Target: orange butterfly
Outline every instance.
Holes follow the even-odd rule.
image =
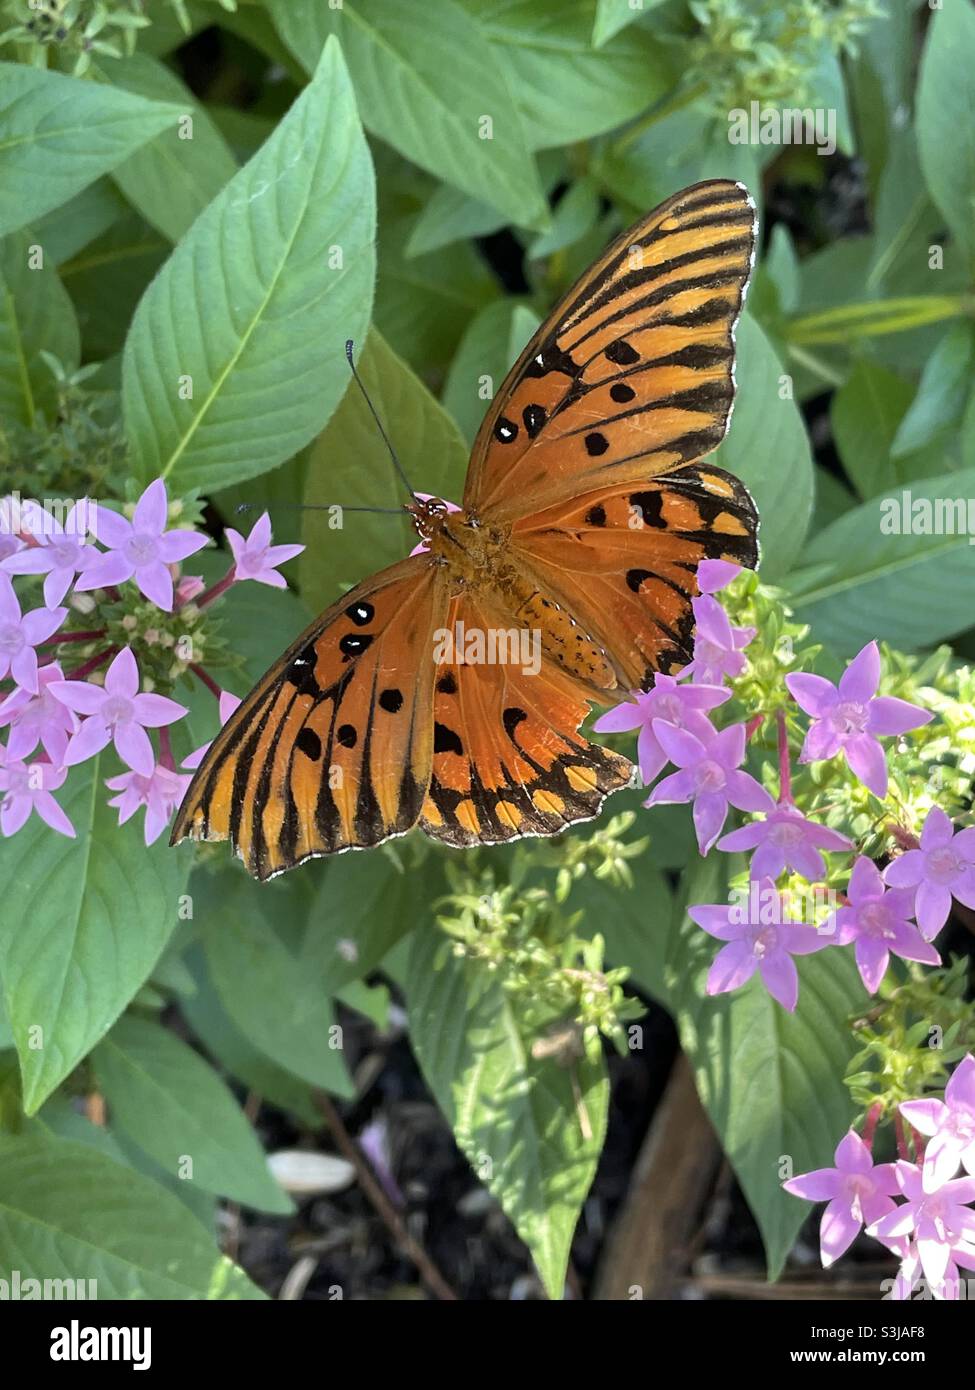
[[[756,565],[757,513],[746,488],[728,473],[699,463],[725,436],[734,396],[734,333],[755,252],[755,206],[743,185],[715,179],[678,192],[613,244],[541,326],[499,389],[474,443],[461,511],[451,514],[442,500],[416,501],[407,508],[428,548],[363,581],[319,617],[274,664],[218,734],[183,800],[171,839],[230,840],[251,873],[262,881],[311,857],[380,843],[416,826],[453,847],[495,843],[526,835],[550,835],[597,814],[606,795],[630,782],[631,763],[577,733],[591,703],[610,705],[651,684],[655,671],[675,673],[690,661],[697,565],[708,556]]]

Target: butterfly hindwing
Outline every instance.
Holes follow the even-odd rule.
[[[415,556],[381,572],[349,592],[296,639],[219,732],[195,776],[177,817],[170,843],[186,838],[230,840],[251,873],[262,880],[316,855],[375,844],[411,828],[419,816],[429,781],[432,752],[432,632],[442,623],[447,601],[441,570],[426,556]]]
[[[464,498],[464,508],[487,520],[506,521],[605,485],[633,483],[703,457],[719,443],[727,428],[733,396],[734,332],[754,254],[756,227],[754,204],[743,186],[724,179],[694,185],[671,198],[619,239],[581,279],[536,334],[502,384],[475,440]]]
[[[690,465],[624,488],[607,487],[567,501],[516,522],[511,533],[511,556],[609,657],[621,692],[648,687],[656,670],[674,675],[692,659],[694,622],[692,600],[699,593],[695,574],[702,558],[721,558],[749,568],[757,563],[757,513],[747,489],[731,474],[705,463]]]
[[[534,648],[525,649],[526,664],[458,661],[458,652],[438,666],[435,685],[433,774],[419,825],[430,835],[453,846],[500,842],[525,835],[553,835],[575,822],[594,818],[607,794],[627,784],[633,768],[627,759],[582,737],[577,731],[590,706],[575,682]],[[466,592],[453,600],[448,619],[449,630],[474,635],[505,630],[505,615]]]

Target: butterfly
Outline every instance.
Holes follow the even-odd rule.
[[[755,253],[756,206],[741,183],[713,179],[673,195],[616,241],[578,281],[532,338],[498,390],[474,441],[460,512],[435,497],[406,506],[426,548],[363,581],[319,616],[278,659],[219,732],[186,792],[170,839],[229,840],[249,871],[261,881],[316,856],[376,845],[417,826],[436,840],[458,848],[554,834],[598,814],[606,795],[630,783],[631,761],[578,733],[592,704],[611,705],[652,684],[656,672],[675,674],[692,659],[697,564],[706,557],[756,566],[758,516],[749,492],[733,475],[701,462],[727,431],[734,395],[734,335]],[[526,633],[537,660],[523,661]]]

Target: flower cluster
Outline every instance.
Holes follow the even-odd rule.
[[[275,568],[301,551],[301,545],[272,546],[269,517],[262,515],[247,538],[227,529],[233,560],[227,574],[208,591],[200,578],[180,574],[181,564],[209,543],[200,530],[170,527],[170,507],[164,482],[157,480],[146,488],[129,517],[105,505],[81,498],[60,519],[52,510],[13,494],[0,499],[0,729],[7,729],[6,744],[0,744],[0,833],[11,837],[35,814],[58,833],[74,838],[75,827],[56,797],[73,769],[112,745],[126,770],[105,780],[121,824],[144,807],[146,844],[161,836],[190,779],[175,767],[170,728],[188,713],[185,706],[155,689],[156,679],[147,673],[153,647],[165,651],[179,646],[177,632],[234,583],[246,578],[281,587],[286,582]],[[170,675],[188,669],[220,698],[221,720],[228,718],[237,699],[221,689],[200,664],[189,658],[169,668]],[[13,580],[40,587],[41,605],[25,609]],[[66,671],[64,664],[69,651],[82,653],[81,663]],[[105,614],[103,627],[79,627],[97,613]],[[184,760],[185,769],[198,765],[203,749]],[[141,664],[132,640],[142,630]]]
[[[640,693],[596,721],[597,732],[638,731],[638,761],[644,784],[653,784],[645,806],[691,802],[699,852],[751,853],[746,904],[690,906],[691,919],[724,944],[714,961],[707,984],[709,994],[737,989],[757,972],[772,995],[789,1011],[796,1007],[799,980],[792,958],[835,945],[853,945],[865,988],[875,993],[893,955],[935,966],[941,959],[930,942],[947,919],[952,893],[964,903],[975,888],[975,827],[953,835],[951,823],[939,807],[932,808],[919,845],[893,862],[883,876],[870,858],[860,855],[853,862],[843,894],[829,893],[843,905],[822,914],[795,915],[795,893],[779,892],[776,883],[785,872],[825,889],[829,871],[822,851],[851,854],[852,838],[800,811],[793,798],[789,724],[797,719],[795,708],[776,707],[779,782],[777,799],[743,767],[749,742],[773,711],[716,730],[709,716],[729,702],[735,692],[726,683],[744,677],[756,626],[735,626],[714,594],[737,577],[738,568],[721,561],[704,561],[699,570],[700,595],[693,602],[697,628],[693,660],[679,679],[659,674],[650,692]],[[933,714],[901,698],[878,695],[882,663],[876,642],[866,645],[834,684],[819,675],[796,671],[781,674],[787,698],[809,717],[798,761],[803,765],[843,758],[853,776],[879,800],[888,792],[888,772],[882,738],[899,737],[930,722]],[[760,817],[722,835],[730,806]],[[657,781],[669,762],[678,769]]]
[[[787,1180],[783,1185],[790,1194],[815,1202],[827,1201],[820,1228],[822,1264],[827,1267],[849,1248],[863,1229],[900,1258],[900,1270],[890,1296],[906,1300],[923,1277],[932,1298],[957,1300],[960,1290],[960,1269],[975,1270],[975,1058],[967,1053],[949,1079],[943,1101],[932,1098],[910,1100],[899,1104],[899,1158],[894,1162],[874,1164],[871,1147],[878,1111],[870,1111],[863,1137],[851,1130],[835,1149],[835,1167],[819,1169]]]

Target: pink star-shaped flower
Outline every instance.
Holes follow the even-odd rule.
[[[97,538],[109,548],[80,578],[74,587],[80,591],[116,585],[134,577],[141,593],[166,612],[173,608],[173,579],[169,567],[201,549],[209,542],[207,537],[195,531],[183,529],[167,531],[168,499],[164,482],[158,478],[145,489],[136,506],[132,522],[103,506],[95,507]]]
[[[755,628],[733,627],[724,608],[711,594],[705,593],[691,601],[696,624],[693,660],[684,673],[690,673],[694,683],[722,684],[726,676],[733,679],[743,672],[748,662],[742,651],[755,636]]]
[[[686,730],[655,718],[652,722],[653,733],[667,756],[680,770],[658,783],[644,804],[648,806],[693,801],[693,816],[700,852],[704,856],[715,843],[725,823],[729,804],[746,811],[771,811],[774,806],[771,796],[751,775],[739,769],[745,755],[745,725],[736,724],[703,739]]]
[[[975,1240],[975,1213],[968,1204],[975,1200],[975,1176],[946,1182],[930,1193],[924,1191],[921,1171],[913,1164],[899,1159],[895,1166],[898,1184],[906,1201],[870,1224],[866,1233],[885,1240],[913,1235],[924,1276],[934,1297],[944,1297],[942,1290],[957,1250],[970,1248]]]
[[[221,728],[241,703],[241,699],[226,690],[222,690],[219,697],[218,709]],[[181,767],[193,770],[199,767],[211,745],[212,739],[193,751],[182,760]]]
[[[783,1182],[783,1188],[792,1195],[814,1202],[828,1201],[820,1225],[821,1259],[824,1267],[829,1267],[850,1247],[865,1225],[870,1225],[895,1210],[894,1196],[900,1191],[893,1164],[874,1164],[870,1150],[861,1137],[851,1128],[838,1145],[834,1153],[835,1167],[814,1170]]]
[[[94,511],[93,504],[86,498],[75,503],[66,517],[64,526],[52,515],[37,509],[43,518],[42,527],[32,533],[35,544],[4,559],[2,568],[9,574],[45,574],[43,590],[46,607],[53,609],[61,602],[76,576],[91,568],[101,560],[101,554],[86,538],[87,517]]]
[[[70,838],[75,838],[75,831],[71,821],[52,795],[66,781],[67,771],[46,761],[38,761],[28,765],[22,760],[8,758],[5,750],[0,746],[0,831],[6,837],[12,836],[20,830],[34,811],[51,829]]]
[[[8,757],[20,759],[28,757],[40,741],[54,766],[61,766],[69,737],[77,730],[79,722],[74,713],[52,695],[49,688],[52,683],[63,681],[64,677],[59,663],[53,662],[39,668],[37,695],[19,687],[0,703],[0,726],[10,725],[7,751]]]
[[[779,802],[764,820],[754,822],[724,836],[718,842],[717,849],[728,852],[755,850],[751,863],[751,876],[756,879],[766,877],[776,879],[787,867],[814,883],[826,877],[826,867],[820,849],[839,850],[850,848],[852,842],[848,838],[807,818],[791,802]]]
[[[35,648],[53,635],[67,616],[67,608],[37,608],[23,615],[9,576],[0,571],[0,678],[10,675],[18,686],[33,694],[38,693],[38,663]]]
[[[112,742],[121,759],[130,767],[148,777],[152,775],[155,762],[152,745],[146,730],[170,724],[188,713],[185,707],[170,699],[156,694],[139,692],[139,671],[131,648],[126,647],[119,652],[106,672],[104,688],[82,681],[51,682],[50,692],[71,709],[85,716],[79,729],[69,741],[64,760],[66,765],[76,765],[95,755]]]
[[[928,940],[932,940],[944,925],[950,912],[953,897],[968,907],[975,909],[975,827],[968,827],[954,834],[952,822],[940,807],[934,806],[929,812],[922,830],[919,849],[910,850],[894,859],[884,872],[885,881],[894,888],[911,890],[914,895],[914,910],[921,933]]]
[[[596,732],[627,732],[639,728],[637,751],[642,782],[647,787],[658,775],[669,760],[653,729],[653,720],[660,719],[675,727],[687,730],[706,743],[716,732],[704,713],[723,703],[731,697],[731,691],[725,687],[679,683],[675,677],[657,672],[650,692],[634,691],[629,699],[598,718],[593,727]]]
[[[286,578],[277,572],[276,567],[302,552],[306,548],[299,544],[271,546],[271,524],[269,514],[265,511],[255,524],[246,540],[239,532],[232,528],[226,528],[225,533],[234,557],[235,567],[235,579],[240,580],[251,579],[270,586],[282,588],[287,586]]]
[[[936,950],[923,939],[916,926],[908,920],[912,910],[912,894],[906,890],[887,888],[879,870],[870,858],[861,857],[856,860],[847,889],[848,904],[839,908],[824,925],[824,932],[832,931],[835,944],[847,945],[855,941],[855,959],[865,987],[871,994],[876,992],[887,969],[891,952],[903,959],[936,966],[942,962]]]
[[[119,810],[119,825],[125,824],[141,805],[145,807],[144,839],[147,846],[151,845],[166,829],[173,811],[181,801],[191,778],[157,763],[148,777],[137,771],[130,771],[106,780],[106,786],[119,794],[109,800],[109,805]]]
[[[805,739],[799,761],[808,762],[831,759],[842,750],[853,773],[879,798],[886,795],[888,778],[885,754],[877,736],[899,735],[930,722],[932,713],[903,700],[875,695],[880,679],[880,653],[876,642],[869,642],[847,667],[837,686],[816,674],[794,673],[786,676],[786,685],[800,706],[813,720]]]
[[[915,1100],[902,1103],[899,1109],[917,1131],[929,1137],[925,1150],[922,1174],[924,1191],[933,1191],[955,1176],[961,1164],[969,1175],[975,1176],[975,1057],[969,1054],[958,1063],[947,1084],[944,1101],[933,1098]]]

